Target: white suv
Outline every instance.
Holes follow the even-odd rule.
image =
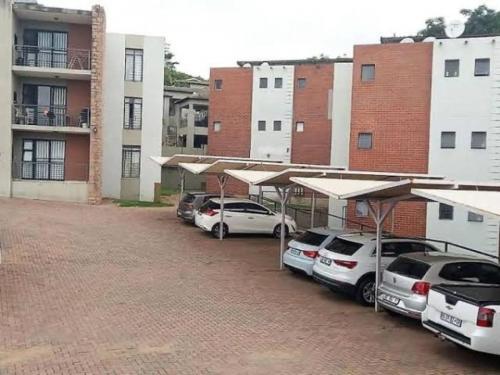
[[[332,289],[352,294],[358,302],[364,305],[372,305],[375,301],[376,242],[376,236],[372,233],[358,233],[339,236],[324,248],[320,250],[313,267],[313,278],[318,282]],[[382,238],[382,270],[386,267],[401,254],[419,252],[438,251],[433,246],[423,241],[398,238]]]
[[[271,234],[275,237],[279,239],[281,231],[281,214],[274,212],[259,204],[247,199],[228,198],[224,200],[223,237],[230,233],[254,233]],[[204,204],[195,214],[195,224],[204,231],[211,232],[214,237],[219,237],[220,213],[220,199],[213,198]],[[290,217],[286,215],[285,220],[286,230],[285,234],[295,233],[297,228],[295,221]]]

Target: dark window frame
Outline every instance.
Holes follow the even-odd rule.
[[[477,77],[485,77],[490,76],[491,72],[491,63],[490,58],[477,58],[475,59],[474,70],[474,76]],[[488,66],[488,71],[484,73],[478,72],[478,64],[481,63],[485,63],[483,62],[487,62]]]
[[[136,48],[126,48],[125,51],[125,81],[132,82],[143,82],[144,62],[144,50]],[[128,55],[133,57],[132,68],[132,79],[128,79],[127,74],[127,59]],[[141,59],[141,69],[138,78],[136,75],[136,62],[139,56]]]
[[[274,80],[274,88],[279,89],[283,88],[283,78],[281,77],[275,77]],[[277,83],[280,82],[279,84]]]
[[[27,180],[48,181],[65,181],[66,153],[66,140],[53,139],[27,138],[22,138],[22,144],[21,175],[21,179]],[[48,142],[48,156],[47,160],[41,161],[47,163],[47,172],[48,178],[40,178],[36,177],[36,168],[32,168],[31,177],[24,177],[23,168],[23,164],[29,161],[25,161],[25,153],[30,151],[32,155],[31,159],[33,159],[28,163],[33,163],[34,167],[38,161],[36,155],[37,142]],[[63,159],[57,158],[54,161],[51,155],[53,146],[52,142],[61,142],[64,146],[64,155]],[[56,164],[62,164],[62,178],[51,178],[52,166]],[[32,149],[27,149],[25,145],[27,141],[32,143]]]
[[[358,134],[357,145],[357,149],[360,150],[372,150],[373,148],[373,133],[371,132],[361,132],[359,133]],[[361,140],[362,136],[369,136],[370,138],[370,142],[369,147],[362,147]]]
[[[483,131],[474,131],[472,132],[471,133],[471,149],[485,150],[487,147],[487,132]],[[479,146],[476,144],[474,144],[474,135],[484,135],[484,146]]]
[[[123,125],[124,129],[134,130],[138,130],[142,129],[143,104],[142,98],[136,97],[124,97],[124,116]],[[135,125],[135,108],[134,110],[136,104],[140,104],[140,114],[139,123]],[[127,118],[125,115],[126,113],[126,108],[127,104],[129,107],[128,125],[126,122]],[[132,111],[129,110],[132,108]]]
[[[371,82],[375,81],[376,73],[376,64],[362,64],[361,67],[361,82]],[[367,69],[372,69],[371,73],[369,76]]]
[[[262,89],[267,89],[268,87],[268,78],[266,77],[260,77],[259,80],[259,88]]]
[[[475,213],[470,211],[468,211],[467,221],[470,222],[476,223],[480,223],[484,222],[484,216],[480,214]]]
[[[140,178],[140,174],[141,170],[140,166],[141,162],[141,146],[131,145],[122,145],[122,178]],[[133,163],[133,155],[138,152],[139,158],[137,163]],[[130,164],[128,168],[126,168],[126,162],[127,154],[131,155],[130,156]],[[136,166],[134,170],[134,165]]]
[[[266,131],[267,125],[266,121],[264,120],[258,120],[257,126],[257,130],[260,132]],[[263,127],[260,126],[263,125]]]
[[[307,78],[303,77],[301,77],[297,79],[297,88],[300,89],[305,89],[307,86]]]
[[[440,148],[443,149],[455,149],[456,147],[456,132],[454,131],[442,131],[441,133],[440,144]],[[444,139],[444,135],[453,135],[453,145],[446,145],[443,143]]]
[[[223,88],[223,80],[221,79],[215,79],[214,82],[214,90],[219,91],[221,91]]]
[[[447,78],[456,78],[460,77],[460,60],[458,59],[446,59],[445,62],[444,73],[444,77]],[[456,63],[457,64],[456,69],[456,75],[452,75],[448,74],[449,68],[448,64],[454,64]]]
[[[450,205],[439,203],[439,214],[438,216],[439,220],[446,220],[453,221],[454,219],[454,207]]]
[[[282,121],[280,120],[274,120],[273,123],[273,131],[281,131],[282,129]],[[278,125],[280,126],[277,126]]]

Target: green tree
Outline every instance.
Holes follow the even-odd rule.
[[[201,77],[195,77],[191,75],[177,70],[177,65],[179,64],[174,58],[175,55],[170,51],[170,45],[167,44],[165,47],[164,61],[165,59],[164,68],[164,84],[170,86],[176,86],[178,82],[192,78],[196,78],[201,80],[205,80]]]
[[[438,17],[434,18],[430,18],[425,21],[425,28],[419,31],[417,35],[419,36],[426,37],[431,36],[436,37],[440,37],[445,36],[445,19],[442,17]]]

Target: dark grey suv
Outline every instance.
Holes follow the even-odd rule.
[[[191,192],[185,194],[178,206],[177,211],[177,216],[189,222],[194,223],[194,217],[195,211],[211,198],[218,198],[220,195],[203,192]]]

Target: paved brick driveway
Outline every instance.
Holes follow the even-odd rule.
[[[4,263],[0,267],[0,374],[155,374],[463,374],[500,372],[500,360],[460,349],[451,344],[443,344],[412,322],[374,313],[307,280],[276,270],[278,242],[269,238],[241,237],[219,242],[191,227],[178,222],[172,209],[118,208],[112,205],[92,206],[5,199],[0,201],[0,238]]]

